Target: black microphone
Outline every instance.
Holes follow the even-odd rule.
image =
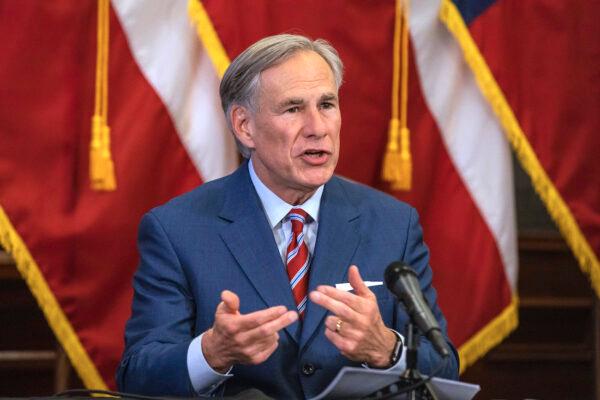
[[[423,296],[416,274],[412,268],[402,262],[397,261],[392,263],[386,268],[385,275],[386,284],[388,288],[405,306],[411,318],[418,327],[432,343],[437,352],[443,357],[447,357],[451,354],[437,321],[433,315],[429,306],[426,300]]]

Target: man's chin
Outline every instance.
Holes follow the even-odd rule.
[[[333,169],[329,169],[322,171],[311,171],[303,177],[304,185],[315,190],[329,181],[333,175]]]

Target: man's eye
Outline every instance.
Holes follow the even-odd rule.
[[[334,108],[336,106],[332,103],[328,102],[321,104],[321,108],[326,109]]]
[[[291,113],[295,113],[299,111],[299,107],[297,106],[293,107],[291,107],[286,110],[286,112]]]

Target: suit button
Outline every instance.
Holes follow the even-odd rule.
[[[302,372],[305,376],[309,376],[315,373],[315,369],[314,365],[310,363],[307,363],[302,366]]]

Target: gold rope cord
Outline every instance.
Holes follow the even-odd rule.
[[[116,191],[116,179],[110,145],[110,128],[108,124],[108,77],[109,55],[109,38],[110,0],[98,0],[97,50],[95,90],[95,107],[92,119],[92,137],[90,143],[90,164],[89,169],[91,188],[98,191]]]
[[[392,190],[410,190],[412,186],[412,159],[410,151],[410,134],[407,123],[408,85],[409,27],[409,0],[396,0],[396,5],[393,50],[393,64],[391,114],[388,132],[388,140],[382,168],[382,180],[390,182]],[[398,96],[399,86],[401,91],[400,106],[399,105]],[[397,115],[400,107],[400,116]]]

